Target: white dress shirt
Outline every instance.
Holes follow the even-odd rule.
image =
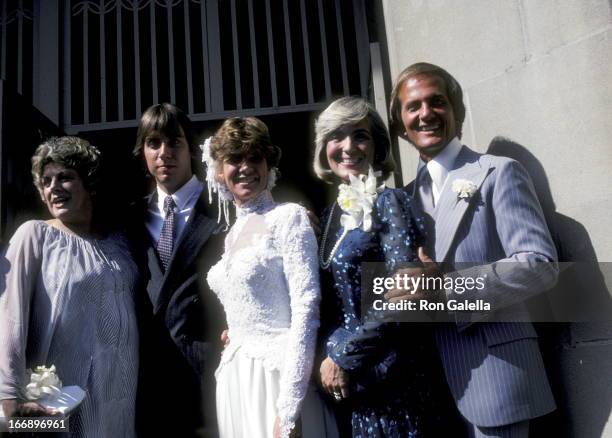
[[[434,203],[436,206],[447,181],[449,172],[451,171],[458,155],[462,147],[462,144],[458,138],[454,137],[443,150],[427,163],[427,168],[432,180],[432,191]]]
[[[184,184],[181,188],[171,195],[166,194],[158,185],[156,189],[158,196],[151,196],[148,209],[148,213],[146,221],[146,226],[155,243],[159,240],[164,220],[166,215],[164,209],[164,203],[166,196],[172,196],[176,206],[174,211],[175,215],[175,243],[179,239],[182,233],[194,207],[203,189],[203,183],[198,180],[194,175],[190,180]]]

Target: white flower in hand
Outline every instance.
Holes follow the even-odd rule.
[[[55,397],[59,396],[61,393],[62,383],[57,374],[55,366],[51,364],[51,367],[40,366],[36,367],[34,372],[27,370],[30,377],[30,382],[26,387],[26,398],[29,400],[37,400],[44,396]]]
[[[370,166],[368,176],[360,175],[356,177],[349,173],[350,184],[343,183],[339,187],[338,204],[345,213],[340,217],[341,224],[345,230],[349,231],[360,226],[365,232],[370,231],[372,224],[372,220],[371,215],[376,198],[380,192],[385,188],[384,183],[378,187],[376,177],[380,175],[380,172],[376,172],[376,174]]]
[[[455,179],[452,184],[452,191],[456,193],[459,198],[468,198],[472,196],[476,192],[477,188],[476,184],[469,180],[465,179]]]

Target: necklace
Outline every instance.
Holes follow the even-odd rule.
[[[324,254],[328,236],[329,231],[334,214],[336,205],[336,203],[334,203],[326,224],[322,238],[321,243],[319,250],[319,264],[322,269],[328,269],[335,254],[339,246],[348,233],[348,229],[344,229],[341,235],[332,248],[329,255],[327,259],[325,259]]]

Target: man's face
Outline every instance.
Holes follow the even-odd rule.
[[[153,132],[145,138],[143,149],[144,156],[149,173],[154,177],[158,186],[166,193],[171,194],[179,189],[192,177],[191,158],[190,150],[185,137],[184,132],[181,127],[178,138],[169,138],[159,132]]]
[[[456,122],[454,112],[446,92],[446,87],[442,79],[434,75],[417,75],[406,80],[400,89],[399,98],[401,106],[401,117],[405,130],[404,137],[415,146],[424,160],[428,161],[440,152],[457,134]]]

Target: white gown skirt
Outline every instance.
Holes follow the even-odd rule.
[[[264,369],[263,360],[250,357],[238,349],[230,360],[224,363],[217,371],[216,400],[217,416],[220,438],[238,438],[242,437],[257,438],[272,438],[274,422],[277,415],[276,403],[279,393],[280,371]],[[310,385],[302,406],[301,414],[302,438],[337,438],[338,434],[335,419],[332,412],[325,404],[314,387]]]

